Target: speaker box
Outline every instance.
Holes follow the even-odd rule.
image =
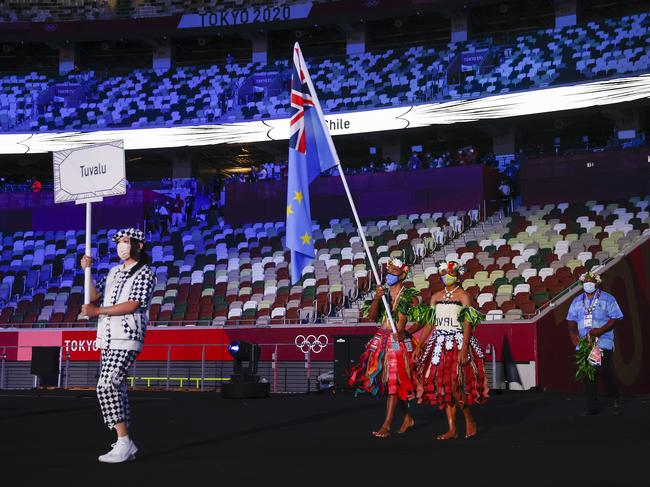
[[[40,376],[40,386],[54,386],[58,385],[60,347],[32,347],[32,354],[31,367],[30,371],[32,375]]]
[[[365,349],[367,342],[371,339],[372,335],[344,335],[344,336],[334,336],[334,388],[341,390],[349,390],[348,382],[352,366],[359,360]]]

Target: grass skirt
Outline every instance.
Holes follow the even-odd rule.
[[[380,329],[367,344],[366,348],[359,361],[352,369],[349,381],[350,386],[357,392],[366,392],[374,395],[387,394],[395,394],[402,400],[407,400],[415,397],[415,383],[413,379],[413,371],[412,354],[407,348],[408,342],[396,342],[392,337],[391,331]]]
[[[454,331],[450,332],[434,330],[424,347],[424,350],[416,365],[417,375],[417,393],[418,403],[424,403],[437,406],[442,409],[446,406],[457,404],[461,406],[481,404],[487,400],[489,391],[483,358],[483,353],[477,340],[472,336],[470,342],[468,363],[464,366],[458,365],[458,358],[464,339],[462,331]]]

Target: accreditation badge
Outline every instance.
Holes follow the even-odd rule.
[[[403,342],[407,351],[410,353],[413,352],[413,347],[412,342],[410,338],[405,338]]]
[[[589,314],[585,315],[583,324],[585,328],[592,328],[593,324],[593,321],[592,314]]]

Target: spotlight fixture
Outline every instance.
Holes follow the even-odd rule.
[[[252,344],[246,341],[240,340],[234,340],[228,344],[227,350],[234,360],[233,369],[233,374],[228,382],[223,385],[221,389],[222,398],[261,398],[268,397],[270,390],[270,383],[261,381],[257,374],[258,364],[261,348],[256,344]]]

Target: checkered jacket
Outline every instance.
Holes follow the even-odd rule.
[[[97,345],[102,349],[134,350],[140,351],[144,341],[148,320],[148,310],[156,279],[154,273],[148,266],[144,265],[131,275],[129,269],[124,269],[121,264],[111,269],[105,279],[99,282],[96,287],[98,291],[103,297],[103,306],[107,307],[128,301],[140,301],[140,307],[132,314],[116,316],[101,315],[98,320],[97,337]]]

